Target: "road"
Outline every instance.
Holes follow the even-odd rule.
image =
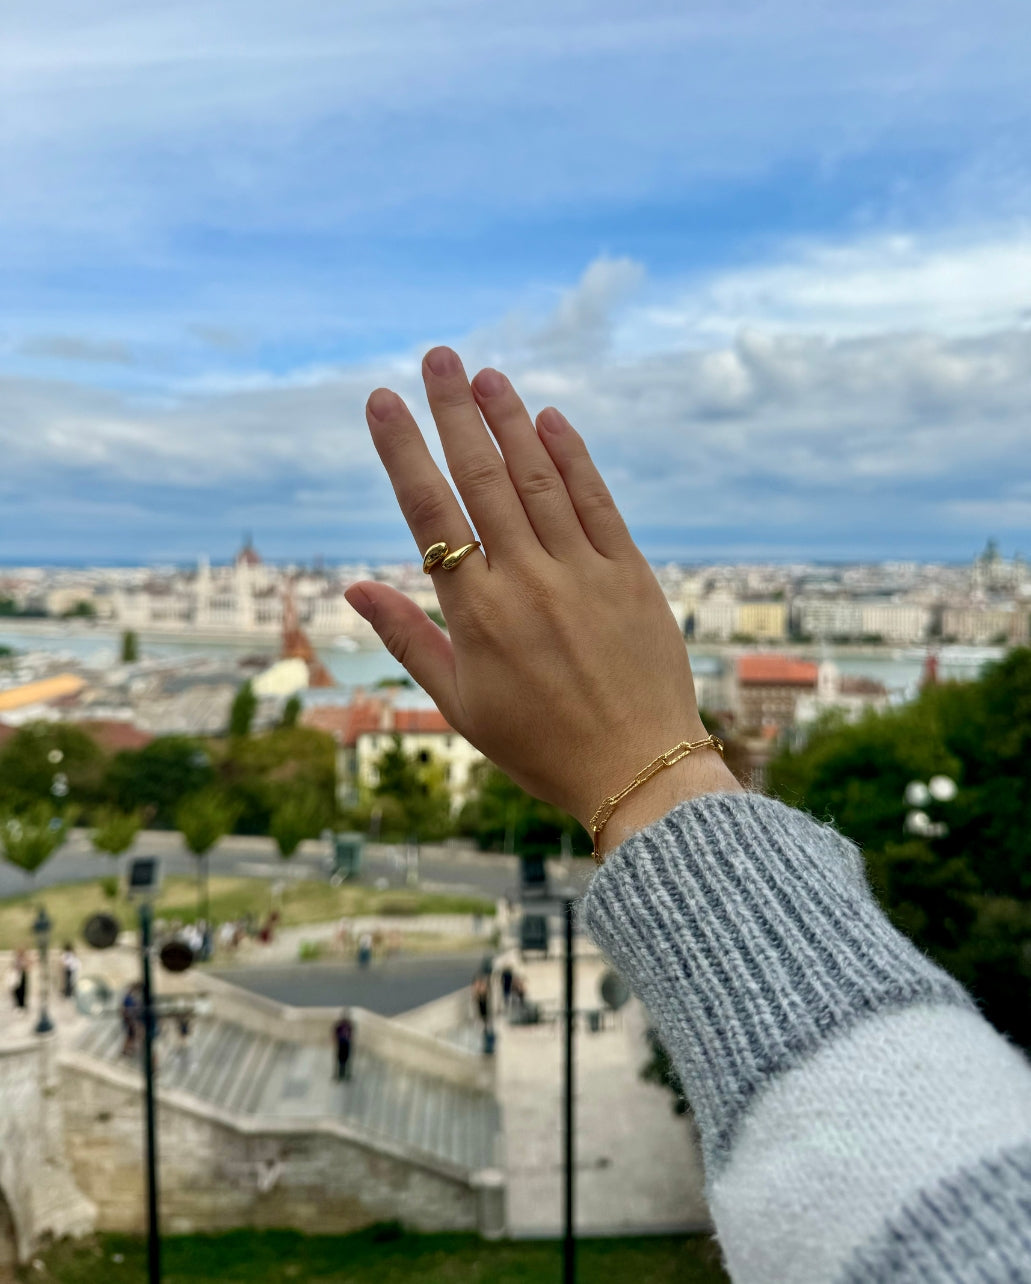
[[[146,831],[139,836],[131,852],[119,859],[96,853],[91,846],[86,831],[74,831],[62,848],[32,877],[0,860],[0,899],[60,884],[87,881],[122,871],[133,855],[159,855],[164,875],[193,875],[197,869],[195,858],[184,849],[179,833],[167,831]],[[423,848],[420,860],[420,885],[424,890],[481,895],[494,898],[517,894],[517,860],[509,857],[434,846]],[[210,874],[274,879],[326,878],[328,855],[326,845],[317,841],[305,843],[292,859],[283,862],[270,838],[231,836],[216,846],[209,855]],[[367,845],[361,881],[369,884],[385,878],[390,885],[400,884],[399,848],[383,844]],[[568,881],[583,891],[594,868],[590,859],[574,860]]]
[[[387,1016],[395,1016],[469,985],[480,961],[480,954],[468,953],[462,955],[399,957],[376,962],[366,970],[351,964],[302,963],[269,967],[256,966],[216,970],[213,974],[251,991],[283,1003],[299,1007],[353,1005]]]

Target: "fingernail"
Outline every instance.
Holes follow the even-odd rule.
[[[425,357],[425,364],[433,374],[441,377],[456,374],[460,368],[460,362],[456,353],[451,349],[445,346],[441,346],[430,350]]]
[[[505,392],[508,386],[508,381],[504,375],[492,368],[486,368],[478,373],[472,381],[472,385],[477,394],[485,398],[493,397]]]
[[[367,411],[370,416],[378,421],[385,421],[397,415],[401,405],[400,398],[391,390],[384,388],[375,390],[370,396],[367,403]]]
[[[345,598],[355,611],[365,620],[371,622],[374,609],[374,604],[365,592],[359,586],[351,586],[344,593]]]
[[[566,418],[555,407],[547,407],[538,416],[538,425],[548,432],[556,435],[569,430],[571,426]]]

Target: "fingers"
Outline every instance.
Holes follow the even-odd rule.
[[[433,542],[444,541],[454,550],[472,541],[474,536],[468,521],[448,482],[432,458],[416,423],[401,398],[387,389],[376,389],[367,402],[367,418],[374,444],[393,486],[400,508],[422,554]],[[460,572],[463,576],[487,574],[487,567],[482,555],[475,553],[463,561]],[[433,575],[438,594],[445,598],[452,593],[447,581],[459,572],[436,570]]]
[[[360,582],[349,587],[345,592],[346,599],[357,612],[370,623],[390,653],[430,696],[452,726],[457,726],[460,709],[455,678],[454,656],[450,639],[411,599],[392,587],[374,582]]]
[[[539,437],[522,402],[507,378],[495,369],[485,369],[475,376],[471,386],[482,414],[500,446],[507,469],[528,518],[540,542],[549,553],[558,558],[584,552],[587,546],[584,533],[572,504],[563,479]]]
[[[516,493],[505,463],[488,434],[460,360],[450,348],[438,347],[428,352],[423,362],[423,376],[430,406],[439,434],[450,473],[474,523],[480,533],[491,561],[501,562],[513,552],[525,550],[530,539],[536,542],[533,530]]]
[[[591,458],[582,439],[558,410],[549,406],[538,415],[537,422],[540,438],[563,480],[571,502],[583,529],[594,548],[604,556],[612,558],[624,557],[637,549],[612,497]]]

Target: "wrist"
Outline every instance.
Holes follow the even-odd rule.
[[[707,747],[693,751],[670,767],[662,768],[623,799],[612,812],[598,837],[597,847],[599,856],[603,857],[632,835],[665,815],[679,803],[711,793],[743,792],[743,788],[725,764],[720,753],[713,748]],[[590,834],[589,819],[586,825]]]

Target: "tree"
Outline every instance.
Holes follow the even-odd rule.
[[[394,735],[391,744],[377,759],[377,782],[372,792],[375,798],[387,806],[383,806],[383,835],[417,842],[439,840],[451,832],[451,807],[443,767],[434,761],[428,752],[422,751],[409,755],[405,753],[400,735]]]
[[[139,643],[138,634],[133,630],[125,630],[122,635],[121,646],[121,660],[123,664],[129,664],[137,662],[139,658]]]
[[[19,814],[7,813],[0,817],[0,847],[6,860],[33,875],[65,841],[71,818],[70,813],[60,814],[48,803],[38,801]]]
[[[131,847],[143,823],[142,811],[127,813],[108,807],[97,814],[91,840],[93,847],[98,851],[114,856],[119,856]]]
[[[214,784],[215,774],[209,753],[200,741],[184,736],[167,736],[156,739],[139,751],[125,751],[116,755],[108,768],[104,791],[109,801],[125,812],[143,810],[148,824],[158,828],[176,828],[176,811],[185,797],[198,793]]]
[[[474,792],[462,810],[459,819],[459,831],[475,838],[481,850],[495,850],[530,855],[553,854],[567,845],[576,854],[588,854],[593,850],[590,838],[577,821],[559,808],[535,799],[492,764],[483,764],[477,771]]]
[[[91,601],[83,599],[79,601],[71,608],[62,613],[62,619],[73,619],[78,618],[95,619],[97,614],[95,605]]]
[[[974,683],[947,683],[926,687],[912,704],[869,716],[852,726],[829,719],[815,729],[804,747],[785,751],[769,765],[768,782],[771,793],[831,821],[864,849],[871,885],[889,917],[922,948],[972,990],[989,1019],[1025,1047],[1031,1047],[1031,792],[1027,784],[1031,745],[1031,649],[1015,649]],[[945,773],[958,782],[958,795],[935,817],[947,823],[948,833],[932,840],[905,835],[903,827],[908,808],[903,796],[907,783]]]
[[[320,799],[309,791],[302,790],[288,795],[273,812],[269,827],[270,834],[276,843],[282,857],[286,859],[293,855],[303,840],[317,837],[324,827],[324,815]]]
[[[250,681],[246,681],[241,687],[237,693],[232,705],[230,714],[229,733],[233,738],[245,738],[250,734],[257,709],[258,701]]]
[[[212,787],[183,799],[176,811],[176,827],[180,832],[188,849],[198,860],[198,914],[209,926],[208,855],[211,848],[234,828],[236,813],[232,805],[217,788]]]
[[[285,703],[279,723],[281,729],[290,729],[297,726],[303,707],[302,701],[299,696],[294,694]]]
[[[19,728],[0,751],[0,807],[17,812],[39,802],[50,803],[55,796],[54,787],[56,777],[63,777],[66,795],[75,806],[88,809],[103,799],[106,757],[93,739],[78,726],[64,723],[34,722]]]
[[[331,735],[313,728],[299,727],[279,728],[264,734],[228,740],[218,751],[217,772],[224,792],[238,810],[236,833],[268,835],[272,815],[285,799],[298,791],[311,793],[319,799],[322,828],[334,822],[336,810],[336,745]]]

